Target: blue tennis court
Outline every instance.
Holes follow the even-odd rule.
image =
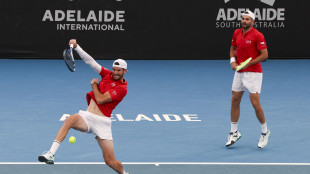
[[[124,166],[128,171],[132,171],[132,173],[139,174],[149,173],[152,174],[185,173],[209,173],[213,174],[222,173],[229,173],[233,174],[246,173],[251,173],[255,174],[262,173],[273,173],[290,174],[291,172],[304,174],[309,172],[310,168],[309,164],[294,164],[284,165],[274,164],[270,165],[244,164],[161,164],[157,165],[151,164],[124,164]],[[35,173],[55,173],[59,174],[76,173],[102,173],[111,174],[115,173],[109,167],[104,164],[95,163],[95,164],[80,163],[68,164],[64,164],[62,163],[53,165],[33,164],[24,164],[9,164],[1,165],[1,168],[4,173],[12,173],[13,170],[15,174],[16,173],[32,174]]]
[[[128,72],[125,77],[128,82],[128,92],[125,98],[114,111],[112,126],[116,158],[125,163],[125,169],[130,173],[228,173],[249,173],[256,170],[265,173],[309,173],[310,140],[307,135],[310,131],[309,109],[310,59],[298,60],[270,60],[262,63],[264,74],[261,101],[271,133],[269,144],[265,149],[258,149],[257,144],[260,134],[260,127],[249,99],[247,91],[242,99],[239,129],[243,136],[235,145],[227,149],[225,145],[230,128],[230,114],[231,86],[234,72],[230,68],[229,61],[223,60],[128,60]],[[85,173],[83,169],[90,170],[94,173],[101,171],[113,173],[113,171],[105,165],[84,164],[78,167],[74,165],[57,165],[57,162],[103,162],[100,149],[92,135],[84,135],[77,131],[71,130],[57,152],[54,166],[36,165],[38,155],[49,149],[62,123],[59,119],[64,114],[72,114],[87,108],[86,93],[91,90],[89,83],[93,78],[100,77],[89,67],[80,60],[77,61],[77,71],[73,73],[69,72],[63,60],[40,60],[0,59],[0,77],[2,82],[0,86],[2,93],[0,103],[0,157],[1,167],[5,173],[34,173],[48,170],[52,173]],[[111,69],[112,60],[99,60],[99,64]],[[68,139],[71,135],[77,137],[77,143],[69,144]],[[6,164],[6,162],[19,163],[28,162],[31,164]],[[243,163],[238,165],[230,165],[225,163]],[[270,163],[281,163],[281,165],[268,165]],[[222,163],[221,165],[213,165],[209,163]],[[194,163],[208,163],[204,165],[198,165]],[[260,162],[266,165],[253,165]],[[176,164],[160,164],[162,163],[178,163]],[[292,163],[298,165],[282,165]],[[147,162],[150,164],[138,164]],[[193,163],[189,165],[181,163]]]

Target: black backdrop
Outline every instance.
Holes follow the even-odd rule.
[[[119,57],[130,59],[215,59],[228,58],[231,38],[234,30],[239,27],[231,27],[240,21],[236,19],[224,19],[228,16],[217,20],[220,9],[224,11],[237,11],[242,8],[250,8],[253,12],[256,8],[262,16],[267,15],[264,11],[271,11],[280,10],[279,18],[267,20],[263,19],[255,21],[264,23],[255,27],[265,35],[269,52],[269,58],[309,58],[308,41],[310,37],[309,30],[310,25],[309,12],[310,1],[304,0],[289,1],[277,0],[242,0],[218,0],[214,1],[200,0],[170,0],[166,1],[156,0],[69,0],[33,0],[29,1],[17,0],[1,0],[0,5],[0,58],[61,58],[63,49],[66,48],[70,38],[76,38],[81,46],[95,58],[113,59]],[[100,11],[123,11],[123,21],[101,22],[91,20],[87,22],[73,21],[55,21],[55,16],[52,17],[54,21],[42,20],[48,9],[53,13],[58,9],[65,13],[69,10],[76,10],[73,18],[77,21],[77,11],[80,10],[82,18],[86,18],[92,9],[96,15]],[[57,26],[62,24],[72,24],[91,25],[95,24],[121,26],[122,30],[57,30]]]

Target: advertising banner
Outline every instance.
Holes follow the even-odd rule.
[[[57,0],[53,1],[41,0],[24,1],[18,0],[2,0],[0,4],[1,23],[0,46],[0,58],[61,58],[63,49],[68,48],[68,41],[74,37],[84,49],[97,59],[103,58],[108,59],[113,59],[120,57],[127,59],[225,59],[229,57],[230,42],[235,29],[240,28],[241,13],[248,9],[254,12],[256,18],[254,27],[264,34],[268,49],[270,58],[309,58],[310,54],[307,48],[307,41],[310,37],[308,30],[310,26],[308,9],[310,2],[305,0],[294,1],[266,0],[220,0],[214,1],[196,0],[192,1],[186,0],[171,0],[167,1],[149,0],[94,0],[90,1],[82,0]]]

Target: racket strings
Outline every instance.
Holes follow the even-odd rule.
[[[75,63],[71,55],[71,53],[69,49],[65,49],[64,51],[64,55],[63,56],[67,66],[68,66],[68,67],[72,72],[75,71]]]

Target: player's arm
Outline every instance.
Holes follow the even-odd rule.
[[[262,33],[260,33],[256,36],[257,38],[256,37],[257,41],[256,44],[257,50],[261,51],[260,52],[260,55],[253,60],[248,63],[244,68],[244,69],[252,65],[256,64],[265,60],[268,58],[268,52],[266,42],[264,37]]]
[[[246,66],[247,67],[244,67],[245,70],[245,68],[250,66],[266,60],[268,57],[268,52],[267,48],[265,49],[260,50],[260,55],[255,59],[249,62]]]
[[[109,92],[108,91],[102,94],[99,90],[98,87],[99,79],[93,79],[91,82],[91,86],[96,100],[98,104],[103,104],[108,102],[112,102],[112,98]]]
[[[235,71],[237,69],[237,65],[238,66],[236,61],[237,45],[236,38],[237,40],[237,35],[239,31],[240,30],[235,30],[235,31],[232,38],[230,52],[230,59],[231,69]]]
[[[73,44],[73,47],[77,53],[78,53],[82,60],[92,68],[98,73],[100,73],[102,68],[101,67],[93,58],[94,57],[92,57],[87,53],[77,44],[76,39],[72,39],[69,41],[69,45],[72,44]]]
[[[237,48],[232,45],[231,44],[230,53],[230,59],[231,57],[230,61],[231,67],[232,70],[236,70],[237,66],[238,66],[236,62],[236,57],[235,59],[236,55],[236,52]]]

